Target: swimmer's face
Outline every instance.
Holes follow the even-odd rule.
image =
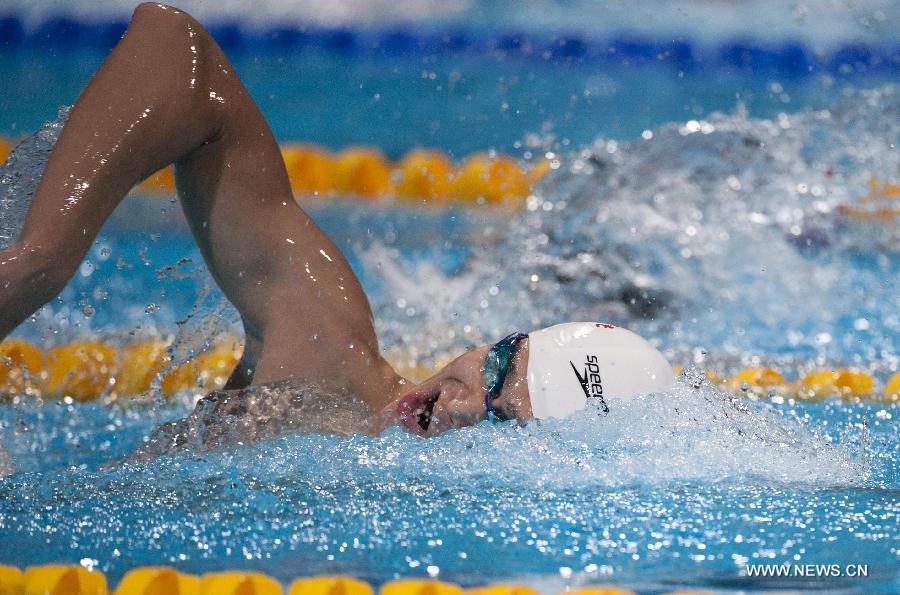
[[[470,351],[457,358],[433,376],[388,405],[381,414],[382,428],[398,424],[406,431],[422,436],[433,436],[449,429],[469,426],[486,419],[485,396],[487,389],[484,385],[482,367],[492,345],[484,345]],[[527,386],[528,342],[526,338],[518,344],[501,392],[492,402],[499,418],[526,420],[533,416]]]

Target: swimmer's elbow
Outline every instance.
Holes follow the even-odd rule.
[[[174,7],[154,2],[143,2],[134,9],[131,22],[132,26],[146,24],[167,27],[177,27],[186,26],[192,19],[188,14],[181,10]]]
[[[205,44],[206,32],[200,24],[187,13],[177,8],[157,3],[146,2],[138,5],[134,11],[124,38],[134,37],[141,38],[138,43],[149,44],[160,51],[153,54],[160,63],[181,63],[180,56],[189,56],[189,61],[193,62]]]
[[[217,61],[214,41],[205,29],[190,15],[179,9],[157,3],[142,3],[134,11],[132,20],[123,39],[126,46],[123,54],[129,65],[146,73],[148,87],[156,90],[165,101],[158,104],[179,115],[201,116],[205,113],[215,118],[218,112],[218,103],[210,99],[209,89]]]

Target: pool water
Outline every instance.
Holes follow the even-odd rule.
[[[528,138],[554,139],[564,148],[574,149],[591,143],[599,136],[628,140],[668,122],[703,118],[716,111],[733,112],[738,105],[756,117],[773,117],[782,112],[826,108],[845,87],[875,87],[893,75],[889,67],[855,73],[851,78],[823,68],[800,74],[767,68],[756,71],[731,64],[708,64],[700,59],[686,63],[643,58],[544,59],[505,53],[432,54],[304,50],[256,49],[233,53],[231,60],[281,142],[306,141],[337,149],[358,143],[378,146],[394,159],[415,146],[437,147],[457,158],[490,148],[521,154]],[[64,50],[26,51],[21,48],[0,51],[0,72],[19,84],[0,88],[0,133],[13,137],[36,129],[62,106],[72,104],[104,57],[107,49],[72,47]]]
[[[282,580],[309,574],[350,574],[377,583],[399,576],[433,576],[467,585],[507,580],[526,582],[548,592],[567,586],[608,582],[651,593],[680,587],[730,590],[817,589],[838,592],[898,591],[900,461],[896,403],[800,402],[788,394],[730,395],[708,384],[699,368],[728,372],[750,365],[774,365],[792,378],[821,367],[852,366],[867,370],[882,384],[898,367],[900,254],[896,221],[847,217],[846,206],[866,208],[872,179],[897,182],[900,97],[892,71],[845,77],[686,69],[665,65],[622,66],[503,58],[394,56],[370,58],[319,51],[235,55],[235,64],[281,140],[311,140],[334,148],[365,141],[396,156],[416,145],[437,146],[459,157],[491,146],[530,159],[550,155],[559,162],[518,212],[465,208],[433,210],[328,198],[308,202],[309,211],[345,251],[371,298],[381,342],[392,357],[431,365],[473,343],[567,319],[607,320],[654,338],[673,364],[687,367],[672,392],[639,397],[633,407],[606,417],[589,414],[525,425],[476,426],[425,441],[392,429],[380,437],[295,434],[243,445],[109,467],[138,448],[157,424],[188,414],[196,396],[188,393],[164,402],[77,403],[21,396],[0,407],[5,478],[0,479],[0,562],[21,565],[62,560],[102,569],[113,582],[134,565],[166,563],[192,573],[233,567],[260,570]],[[213,286],[173,201],[133,197],[119,209],[62,295],[15,333],[46,346],[91,336],[119,345],[137,337],[177,334],[186,351],[236,328],[236,317]],[[91,49],[57,54],[0,51],[0,68],[22,84],[0,89],[0,127],[6,134],[36,129],[72,100],[103,55]],[[27,204],[11,187],[37,172],[59,126],[50,125],[0,173],[0,235],[13,235]],[[748,563],[868,565],[868,578],[747,578]]]
[[[15,432],[11,453],[23,469],[2,482],[5,562],[24,564],[65,559],[102,568],[112,580],[134,565],[167,563],[194,573],[220,568],[259,569],[283,580],[306,574],[349,573],[377,583],[396,576],[431,575],[468,585],[505,580],[527,581],[547,589],[599,581],[646,589],[697,587],[757,589],[815,587],[864,592],[890,589],[896,578],[896,481],[896,428],[883,407],[834,402],[774,408],[759,404],[739,404],[710,388],[682,381],[672,394],[648,396],[617,420],[600,417],[515,427],[477,426],[426,442],[394,430],[379,438],[294,435],[249,446],[101,471],[97,465],[126,455],[153,426],[156,416],[185,413],[183,406],[152,412],[147,407],[56,404],[3,409],[4,420]],[[737,577],[749,562],[869,564],[869,580],[752,580]]]

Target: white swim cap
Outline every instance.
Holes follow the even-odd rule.
[[[563,417],[586,407],[588,400],[594,400],[606,411],[622,400],[638,395],[665,390],[673,385],[675,378],[673,369],[662,354],[643,338],[628,330],[604,323],[578,322],[557,325],[529,333],[529,350],[527,370],[528,386],[534,418]]]

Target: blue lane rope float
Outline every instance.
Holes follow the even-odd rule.
[[[842,76],[872,72],[897,73],[900,69],[900,44],[890,41],[869,43],[845,42],[825,51],[815,51],[801,40],[785,39],[773,42],[754,39],[731,39],[709,44],[683,37],[655,38],[647,35],[619,34],[604,36],[545,34],[534,32],[477,32],[453,26],[437,31],[398,26],[376,29],[277,24],[261,29],[247,27],[235,21],[209,23],[209,32],[227,52],[314,49],[344,54],[414,56],[478,54],[502,58],[519,58],[555,62],[617,63],[626,65],[667,64],[682,70],[712,68],[798,77],[827,73]],[[29,28],[17,14],[0,15],[0,48],[85,46],[107,49],[116,43],[126,28],[125,21],[87,22],[64,16],[50,17]]]

